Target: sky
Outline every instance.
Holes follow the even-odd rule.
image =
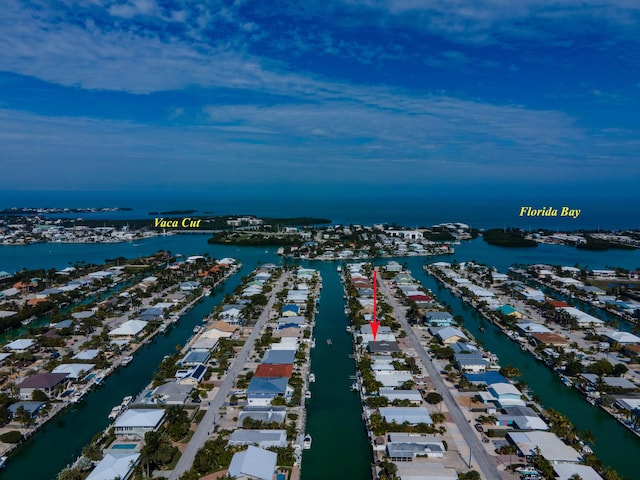
[[[536,195],[543,199],[564,192],[600,196],[606,201],[637,197],[640,178],[640,3],[635,0],[330,0],[297,2],[252,0],[223,1],[149,0],[3,0],[0,32],[0,191],[129,191],[312,192],[333,196],[359,192],[426,193],[434,195]]]

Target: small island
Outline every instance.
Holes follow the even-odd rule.
[[[483,237],[484,241],[493,246],[508,247],[536,247],[538,243],[533,240],[525,238],[524,234],[521,230],[508,228],[509,229],[491,229],[484,232]]]

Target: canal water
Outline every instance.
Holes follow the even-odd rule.
[[[410,268],[416,279],[433,292],[439,300],[451,306],[453,315],[461,315],[464,320],[464,325],[481,344],[498,356],[502,366],[510,365],[518,368],[522,374],[520,380],[524,381],[541,400],[542,405],[547,408],[552,408],[564,414],[581,431],[590,430],[595,437],[594,452],[605,464],[613,467],[619,474],[628,479],[638,478],[636,458],[640,453],[640,439],[620,424],[603,410],[588,403],[578,391],[563,384],[556,374],[519,347],[516,343],[507,338],[500,330],[457,297],[450,293],[448,289],[440,285],[436,280],[421,269],[421,262],[410,262]],[[480,327],[486,328],[484,332],[479,331]]]
[[[344,312],[343,291],[339,275],[336,271],[337,262],[313,263],[310,267],[320,269],[323,281],[323,285],[314,333],[316,344],[311,356],[311,371],[315,374],[316,382],[311,384],[312,399],[307,400],[307,431],[312,437],[312,448],[304,452],[302,466],[302,480],[319,480],[329,478],[335,478],[355,480],[368,480],[372,478],[371,472],[372,454],[361,412],[360,397],[349,389],[353,381],[349,377],[355,375],[355,360],[349,357],[353,353],[351,338],[346,332],[348,320]],[[331,339],[331,345],[327,345],[327,339]]]

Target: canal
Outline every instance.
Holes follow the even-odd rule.
[[[593,448],[595,455],[602,460],[604,464],[612,467],[622,476],[629,479],[637,478],[636,455],[640,454],[640,439],[620,424],[603,410],[588,403],[576,389],[566,387],[554,373],[544,365],[536,360],[528,353],[520,349],[516,342],[511,341],[497,328],[459,298],[450,293],[448,289],[439,284],[436,279],[422,270],[422,261],[409,261],[409,267],[417,280],[432,291],[440,301],[452,307],[452,315],[461,315],[464,320],[464,325],[480,343],[499,357],[502,366],[510,365],[518,368],[523,375],[519,378],[525,382],[540,399],[543,407],[552,408],[564,414],[581,431],[590,430],[596,439]],[[484,332],[479,331],[480,326],[484,328]]]
[[[372,453],[361,412],[360,397],[349,389],[353,381],[349,378],[356,373],[355,362],[349,355],[353,354],[351,336],[346,334],[346,327],[349,323],[344,311],[343,291],[339,275],[336,271],[337,262],[312,263],[311,268],[319,269],[323,280],[323,285],[314,333],[316,344],[311,356],[311,371],[315,374],[316,382],[311,385],[312,398],[307,401],[307,432],[313,437],[312,448],[304,452],[302,466],[302,480],[320,480],[328,478],[335,478],[355,480],[371,480]],[[331,339],[331,345],[327,345],[327,339]]]

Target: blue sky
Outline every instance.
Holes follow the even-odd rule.
[[[307,0],[303,2],[139,0],[4,0],[0,26],[0,190],[150,190],[159,189],[244,191],[248,188],[338,194],[348,191],[489,192],[555,194],[561,189],[575,193],[596,192],[606,198],[634,195],[640,182],[640,3],[634,0],[535,1],[531,0],[364,0]]]

